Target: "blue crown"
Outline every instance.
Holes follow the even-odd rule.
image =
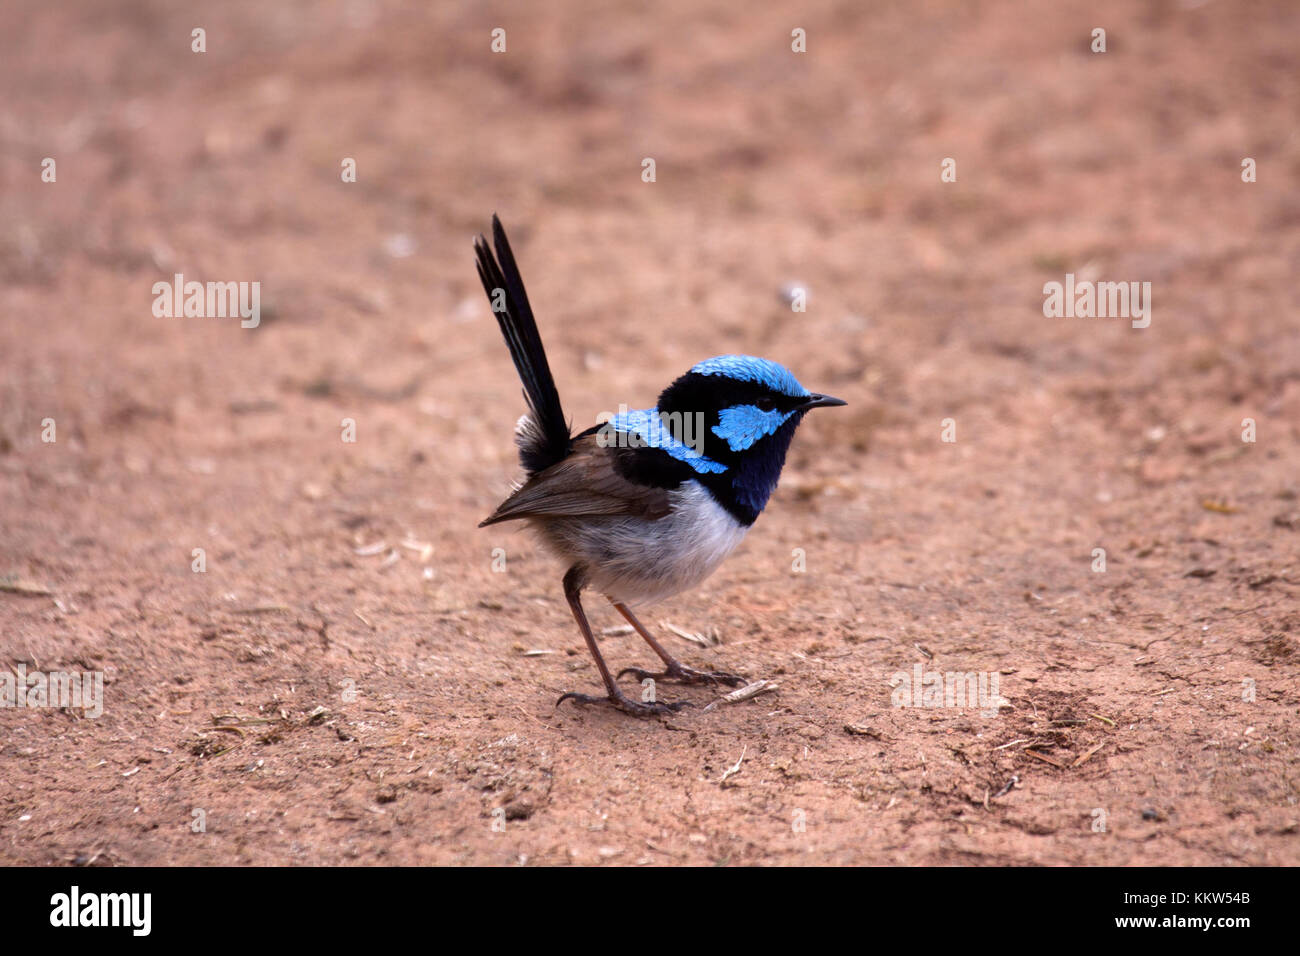
[[[741,381],[754,382],[792,397],[802,397],[810,394],[784,366],[772,361],[748,355],[726,355],[710,358],[692,367],[691,372],[708,376],[718,375]]]

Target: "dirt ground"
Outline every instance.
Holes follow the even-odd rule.
[[[0,12],[0,659],[10,670],[104,673],[104,710],[0,708],[0,862],[35,864],[1299,864],[1300,552],[1300,189],[1300,7],[1290,3],[644,3],[229,3],[191,15],[178,4],[11,1]],[[470,241],[496,210],[510,231],[567,409],[581,428],[621,403],[642,408],[697,359],[737,350],[774,358],[850,407],[812,415],[797,436],[779,490],[743,545],[704,586],[642,615],[687,662],[776,681],[776,692],[705,711],[715,691],[661,686],[661,695],[698,705],[664,721],[553,703],[561,692],[600,685],[560,592],[561,568],[515,527],[476,528],[518,476],[510,430],[521,409],[518,384],[476,278]],[[1151,282],[1150,327],[1121,318],[1044,318],[1044,284],[1082,279]],[[153,282],[260,281],[262,320],[154,317]],[[925,673],[997,674],[1006,707],[894,707],[892,677]],[[653,662],[634,634],[601,638],[614,667]],[[782,300],[788,284],[808,288],[806,313]],[[623,622],[592,597],[597,629]],[[667,625],[722,641],[699,647]]]

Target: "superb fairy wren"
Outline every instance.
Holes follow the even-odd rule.
[[[808,409],[847,404],[838,398],[809,392],[780,364],[753,356],[727,355],[701,361],[662,392],[654,409],[621,412],[605,423],[574,435],[566,420],[518,268],[499,220],[492,216],[495,256],[482,234],[474,242],[479,274],[521,379],[528,410],[516,425],[516,441],[527,478],[480,526],[524,518],[568,568],[563,580],[564,593],[606,687],[606,698],[569,692],[556,701],[608,702],[633,715],[673,712],[684,704],[633,700],[622,692],[601,655],[579,597],[584,586],[602,592],[662,660],[666,668],[657,674],[630,667],[617,674],[690,683],[744,683],[738,675],[696,670],[678,662],[634,616],[628,606],[660,600],[700,583],[737,546],[763,509],[776,486],[793,433]]]

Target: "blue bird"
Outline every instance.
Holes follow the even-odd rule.
[[[564,593],[604,683],[606,696],[566,693],[556,702],[607,703],[636,716],[673,712],[685,704],[635,701],[623,693],[616,682],[625,675],[686,683],[743,684],[744,678],[731,674],[696,670],[676,660],[632,614],[631,605],[658,601],[701,583],[730,554],[759,516],[777,485],[791,439],[807,410],[847,404],[838,398],[810,392],[781,364],[748,355],[723,355],[699,362],[662,392],[654,409],[627,411],[574,436],[566,419],[517,265],[500,222],[492,216],[494,254],[482,234],[475,241],[478,272],[522,383],[527,410],[516,426],[516,442],[527,479],[479,526],[524,519],[568,568],[563,580]],[[579,597],[585,587],[603,593],[663,662],[665,670],[655,673],[630,667],[613,676],[598,648]]]

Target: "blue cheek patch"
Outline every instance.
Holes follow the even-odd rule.
[[[753,405],[745,404],[722,409],[719,413],[720,424],[712,428],[713,433],[727,442],[732,451],[742,451],[748,449],[756,442],[775,433],[791,416],[794,412],[782,412],[778,410],[763,411]]]
[[[694,448],[677,440],[665,424],[658,409],[629,410],[611,418],[606,428],[624,436],[623,441],[632,447],[640,445],[661,449],[675,459],[690,465],[697,474],[721,473],[727,470],[727,466],[706,457]],[[607,434],[600,439],[607,445],[620,445],[620,436]],[[626,442],[626,436],[635,435],[640,442]]]

